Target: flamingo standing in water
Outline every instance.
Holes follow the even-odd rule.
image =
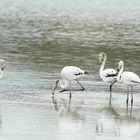
[[[133,86],[139,84],[140,84],[140,80],[139,76],[132,72],[128,71],[124,71],[124,62],[122,61],[120,61],[118,66],[118,70],[119,72],[117,76],[117,81],[120,82],[125,83],[123,84],[127,85],[127,90],[128,90],[126,103],[128,104],[129,96],[129,87],[131,87],[131,104],[133,104]]]
[[[89,73],[75,66],[65,66],[61,71],[61,77],[63,81],[57,80],[56,81],[54,87],[52,91],[52,95],[54,96],[54,92],[58,85],[59,82],[60,87],[64,90],[59,91],[62,92],[67,91],[66,87],[67,88],[70,84],[69,92],[70,90],[70,99],[71,97],[71,82],[72,80],[76,80],[79,85],[80,85],[82,91],[83,90],[85,89],[77,79],[78,79],[86,74],[87,74]]]
[[[102,52],[98,55],[98,60],[100,64],[101,62],[100,70],[99,71],[99,75],[102,80],[107,83],[110,83],[110,99],[112,96],[112,86],[116,81],[116,79],[118,72],[117,70],[111,68],[105,69],[104,68],[106,63],[107,57],[106,53]]]

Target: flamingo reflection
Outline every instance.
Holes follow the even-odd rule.
[[[61,117],[68,117],[68,118],[84,120],[84,116],[79,113],[80,108],[78,107],[73,107],[71,110],[71,98],[68,99],[68,102],[64,99],[61,100],[61,104],[60,102],[59,104],[55,98],[52,98],[52,101],[53,109],[58,112],[58,116]]]
[[[107,135],[124,136],[133,136],[133,134],[137,133],[139,129],[139,122],[136,118],[132,116],[133,105],[131,103],[130,110],[128,104],[127,105],[125,111],[126,109],[126,115],[122,115],[121,113],[118,114],[116,110],[112,105],[111,107],[111,101],[109,101],[109,106],[105,107],[100,110],[99,116],[96,123],[96,128],[95,130],[97,135]]]

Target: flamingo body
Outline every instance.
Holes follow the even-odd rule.
[[[124,71],[121,75],[120,82],[121,82],[127,85],[133,85],[140,84],[140,79],[138,75],[132,72],[126,71]]]
[[[83,70],[75,66],[65,66],[61,71],[61,75],[62,79],[64,79],[69,81],[77,79],[83,76],[83,74],[84,76],[86,72]]]
[[[100,71],[100,76],[103,81],[107,83],[111,83],[115,81],[116,79],[117,71],[114,69],[108,68],[110,69],[106,69],[101,72]]]

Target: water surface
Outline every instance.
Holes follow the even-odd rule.
[[[126,97],[126,86],[116,84],[113,89],[113,97],[110,105],[109,98],[108,85],[101,81],[98,74],[99,66],[96,62],[97,54],[103,51],[107,53],[108,59],[106,67],[116,67],[116,63],[120,60],[124,60],[125,64],[125,69],[132,71],[140,75],[140,65],[139,61],[140,57],[140,17],[140,0],[105,0],[101,1],[97,0],[72,0],[68,1],[60,0],[30,0],[26,1],[22,0],[0,0],[0,56],[7,60],[7,67],[4,72],[4,76],[0,84],[0,98],[1,102],[0,111],[1,120],[0,133],[0,138],[4,140],[19,139],[41,140],[48,139],[104,139],[128,139],[134,139],[136,140],[140,138],[139,125],[140,116],[139,114],[140,102],[139,86],[135,87],[134,104],[131,108],[129,104],[128,109],[125,103]],[[90,75],[80,80],[86,89],[82,92],[73,91],[73,96],[69,107],[69,92],[62,93],[56,92],[55,99],[51,99],[51,87],[55,80],[60,78],[60,70],[67,65],[75,65],[88,71]],[[73,81],[73,87],[77,89],[77,85]]]

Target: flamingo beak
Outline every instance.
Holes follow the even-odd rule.
[[[103,59],[98,56],[96,60],[97,65],[98,64],[101,64],[103,60]]]
[[[96,60],[96,63],[99,64],[99,60]]]
[[[100,61],[98,57],[96,59],[96,63],[99,64],[100,64]]]

